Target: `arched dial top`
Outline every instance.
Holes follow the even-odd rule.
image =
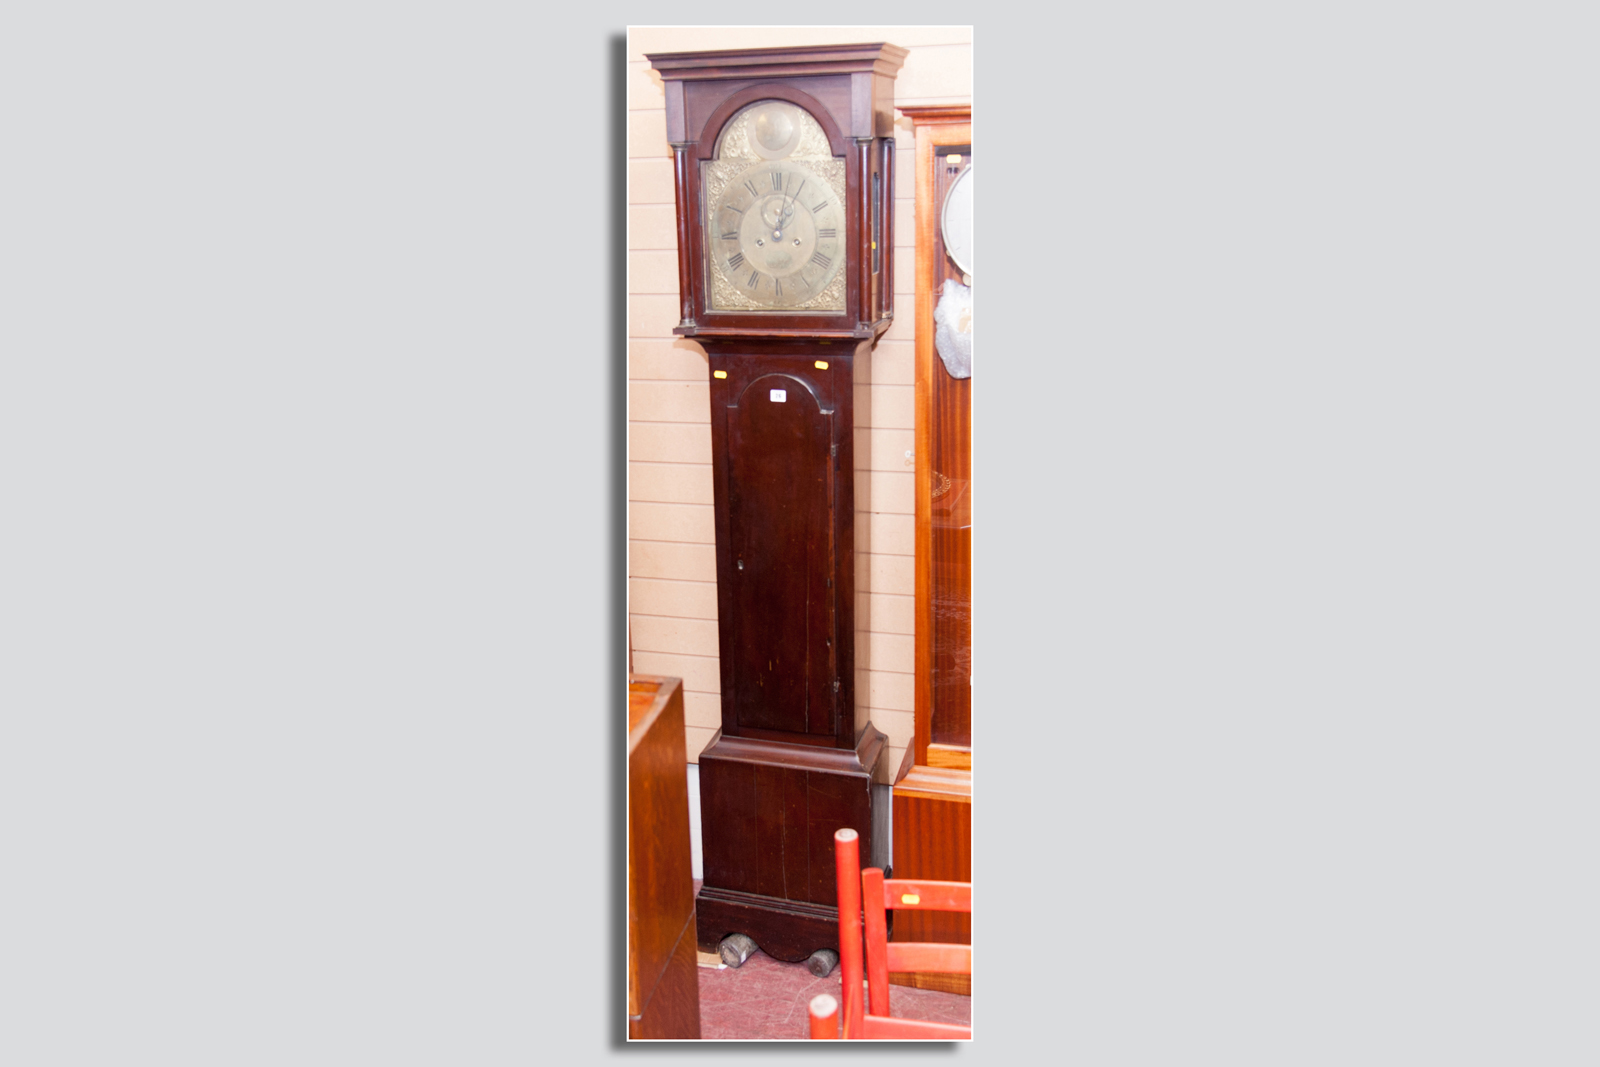
[[[825,132],[805,109],[784,100],[760,100],[742,109],[730,119],[719,136],[715,159],[702,163],[708,303],[710,310],[843,311],[845,306],[845,161],[832,156]]]

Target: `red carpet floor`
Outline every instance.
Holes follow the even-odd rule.
[[[702,1039],[739,1040],[809,1039],[808,1003],[819,992],[840,996],[840,980],[838,968],[827,978],[815,978],[802,963],[782,963],[758,951],[739,968],[717,969],[703,966],[698,970]],[[890,988],[891,1013],[906,1018],[971,1025],[972,998],[956,994],[898,986]]]

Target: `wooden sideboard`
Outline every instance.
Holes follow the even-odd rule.
[[[629,675],[628,960],[628,1035],[630,1039],[700,1038],[694,889],[692,881],[683,695],[680,678]]]

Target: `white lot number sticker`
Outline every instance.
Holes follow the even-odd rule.
[[[786,390],[782,389],[772,389],[769,394],[771,402],[786,402]]]

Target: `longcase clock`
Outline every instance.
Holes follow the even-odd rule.
[[[833,833],[854,828],[871,863],[888,866],[887,850],[874,834],[872,783],[886,754],[886,736],[856,712],[854,685],[855,623],[853,365],[890,325],[892,309],[893,80],[907,53],[897,46],[880,43],[648,55],[664,83],[668,134],[675,156],[681,323],[674,331],[703,345],[710,364],[722,726],[699,757],[704,880],[696,906],[700,946],[737,965],[754,946],[783,961],[811,960],[814,971],[826,974],[838,952]]]
[[[955,367],[970,376],[956,377],[936,344],[937,303],[973,287],[971,238],[972,138],[970,105],[902,107],[916,131],[917,306],[915,312],[916,393],[915,520],[915,727],[892,791],[894,864],[899,877],[970,882],[972,785],[971,712],[971,567],[972,502],[970,365]],[[970,915],[906,910],[895,925],[895,940],[970,943]],[[894,982],[965,993],[971,991],[968,975],[894,974]]]

